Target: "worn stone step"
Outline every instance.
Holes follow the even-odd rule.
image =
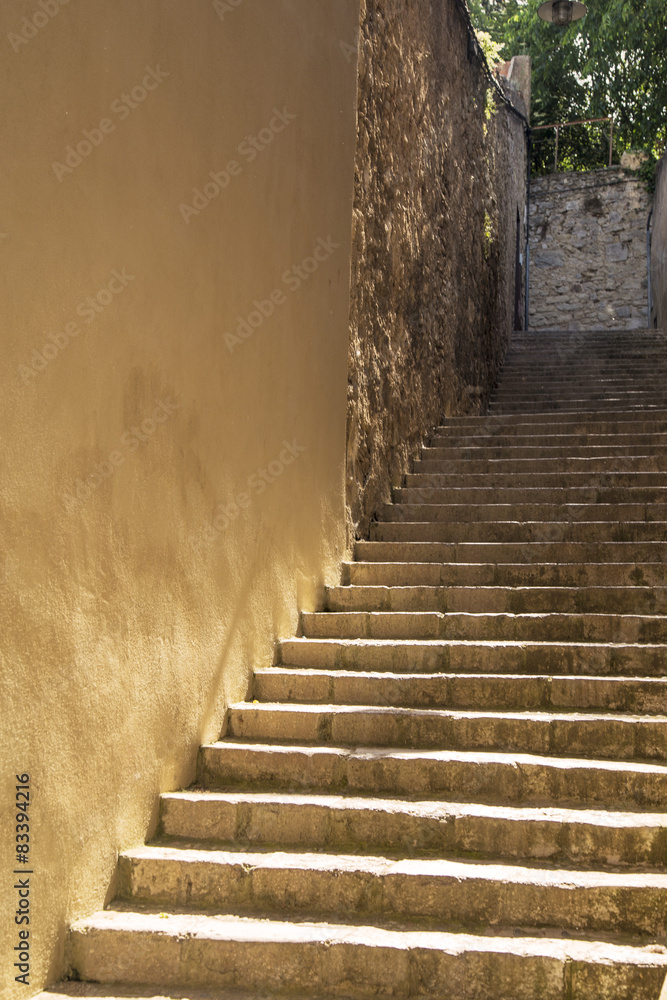
[[[370,527],[370,540],[382,542],[448,542],[491,543],[552,542],[663,542],[667,555],[667,521],[638,521],[596,520],[591,516],[590,520],[523,521],[519,519],[503,521],[475,521],[461,522],[430,520],[411,522],[402,520],[373,522]]]
[[[583,353],[590,352],[594,357],[615,356],[627,363],[629,358],[635,357],[641,361],[651,350],[660,351],[663,359],[666,345],[665,336],[648,328],[638,331],[585,331],[566,331],[549,328],[545,328],[538,331],[520,331],[514,335],[508,350],[508,358],[515,355],[525,356],[533,359],[541,356],[553,360],[560,357],[567,350]]]
[[[667,620],[664,615],[589,613],[495,613],[384,611],[345,611],[341,612],[302,612],[301,617],[302,636],[309,638],[351,638],[408,639],[412,638],[473,640],[477,639],[638,643],[667,643]]]
[[[325,592],[325,610],[331,612],[362,611],[425,611],[477,613],[552,613],[565,614],[596,613],[658,615],[667,615],[667,588],[605,586],[601,587],[523,587],[471,586],[467,587],[437,586],[402,586],[397,583],[383,586],[355,585],[327,588]]]
[[[484,445],[459,442],[454,446],[433,445],[422,447],[421,452],[421,460],[456,461],[499,461],[503,460],[560,458],[567,459],[605,458],[611,461],[616,458],[633,458],[638,455],[647,456],[664,455],[667,442],[656,441],[640,444],[608,444],[552,445],[540,443],[528,446],[511,443],[504,445],[494,442]]]
[[[393,504],[387,506],[421,504],[447,505],[474,511],[500,505],[513,505],[521,508],[545,504],[560,509],[570,506],[585,507],[632,504],[645,510],[648,519],[659,515],[660,507],[667,506],[667,486],[602,486],[546,487],[535,486],[519,488],[510,486],[502,488],[468,487],[450,488],[441,486],[416,488],[396,487],[392,490]]]
[[[400,674],[308,669],[284,666],[256,670],[254,675],[253,698],[259,702],[364,705],[430,708],[498,709],[583,710],[616,711],[635,714],[663,714],[667,707],[667,680],[662,678],[602,677],[584,677],[514,674]]]
[[[513,428],[519,426],[534,431],[537,425],[551,425],[555,427],[578,425],[585,431],[600,426],[607,428],[609,433],[615,427],[628,429],[630,424],[635,429],[664,429],[667,419],[667,406],[660,411],[652,411],[646,414],[631,410],[610,413],[606,411],[564,411],[556,415],[551,412],[527,415],[519,413],[509,414],[492,413],[476,416],[449,416],[445,424],[437,425],[433,431],[434,435],[467,428],[474,428],[476,433],[481,427],[490,432],[500,427]]]
[[[460,457],[455,459],[441,460],[431,456],[433,449],[422,449],[422,458],[413,460],[411,472],[452,474],[497,473],[579,473],[590,474],[610,472],[616,473],[658,472],[667,473],[667,454],[646,455],[620,456],[553,458],[548,457],[520,458],[497,458],[481,459]]]
[[[331,994],[326,995],[310,991],[306,996],[302,993],[267,991],[263,989],[249,991],[232,989],[208,989],[171,987],[163,985],[149,986],[138,984],[132,985],[117,983],[99,983],[68,980],[36,995],[36,1000],[75,1000],[75,998],[90,998],[96,1000],[330,1000]],[[343,1000],[361,1000],[349,993]]]
[[[554,391],[547,388],[543,389],[535,388],[531,391],[509,391],[497,392],[492,395],[489,405],[489,411],[524,408],[529,411],[533,406],[542,409],[571,409],[593,407],[610,409],[664,406],[667,401],[667,396],[664,391],[636,390],[619,391],[612,388],[593,391],[582,388],[577,392],[574,387],[569,393]]]
[[[501,371],[494,390],[498,392],[510,387],[552,387],[566,391],[576,386],[598,390],[607,386],[614,386],[620,389],[648,386],[659,389],[664,386],[664,378],[667,374],[667,366],[664,358],[653,357],[640,364],[626,362],[626,368],[624,372],[622,362],[608,360],[592,361],[588,362],[582,359],[576,363],[576,368],[571,364],[560,366],[541,364],[512,363],[505,365]]]
[[[161,985],[149,986],[138,984],[132,985],[117,983],[99,983],[68,980],[62,982],[36,995],[35,1000],[75,1000],[75,998],[91,998],[91,1000],[306,1000],[304,994],[257,990],[251,992],[235,990],[205,989],[183,989]],[[309,992],[307,1000],[330,1000],[323,994]],[[350,995],[344,1000],[357,1000]]]
[[[551,353],[530,348],[515,351],[511,347],[505,357],[499,378],[501,384],[509,373],[522,370],[551,373],[564,376],[569,372],[575,377],[590,372],[595,372],[598,368],[622,372],[624,367],[629,374],[645,371],[650,372],[652,362],[657,366],[664,366],[667,347],[664,341],[660,343],[638,342],[631,351],[624,348],[609,350],[598,345],[591,345],[581,348],[565,344],[552,345]]]
[[[615,328],[610,330],[601,327],[583,331],[576,331],[554,327],[513,331],[509,351],[530,349],[531,353],[542,350],[545,354],[553,353],[554,345],[561,345],[567,342],[576,343],[596,349],[606,349],[610,346],[630,352],[645,348],[649,345],[662,346],[665,340],[666,332],[649,326],[636,329]]]
[[[535,350],[534,348],[517,350],[509,349],[500,372],[501,383],[509,373],[521,370],[537,372],[553,372],[566,376],[568,371],[574,375],[599,369],[623,372],[624,367],[629,374],[645,371],[651,372],[651,365],[664,366],[667,347],[664,342],[651,344],[638,342],[632,350],[600,350],[599,345],[591,345],[582,349],[560,344],[550,348],[552,352]]]
[[[360,561],[401,562],[477,562],[546,564],[551,563],[593,563],[618,562],[639,564],[665,561],[665,543],[660,541],[606,541],[602,542],[562,541],[480,542],[360,541],[355,544],[355,559]]]
[[[183,986],[277,990],[281,995],[302,990],[309,996],[323,989],[330,996],[364,1000],[371,997],[421,997],[425,1000],[444,1000],[443,985],[455,1000],[534,1000],[539,994],[546,1000],[605,1000],[655,1000],[667,972],[667,956],[662,949],[544,936],[479,935],[320,922],[297,922],[202,914],[175,914],[163,919],[158,912],[129,913],[110,909],[74,924],[71,933],[72,963],[80,978]]]
[[[578,488],[600,489],[638,487],[663,489],[667,484],[667,477],[664,472],[648,471],[597,471],[585,470],[564,472],[530,471],[500,472],[491,468],[486,474],[482,472],[409,472],[405,474],[402,486],[409,488],[458,488],[469,489],[477,487],[494,490],[535,488],[567,490]]]
[[[292,638],[282,640],[278,646],[279,661],[286,665],[342,670],[385,671],[404,673],[456,673],[465,672],[482,673],[557,674],[595,676],[661,677],[667,674],[667,649],[664,644],[597,643],[563,642],[439,640],[319,639]]]
[[[516,806],[306,793],[187,791],[161,795],[159,836],[221,845],[305,848],[309,850],[380,851],[409,857],[427,854],[463,857],[473,855],[498,858],[539,859],[593,866],[612,864],[616,866],[664,865],[667,840],[665,813],[607,811],[581,808]]]
[[[600,588],[662,587],[667,585],[667,563],[576,563],[485,563],[349,562],[343,564],[342,579],[344,585],[397,587],[418,586],[455,588],[460,587],[527,587]]]
[[[657,763],[593,760],[491,751],[422,750],[360,747],[305,743],[284,744],[226,739],[200,747],[197,778],[200,787],[254,790],[305,789],[352,794],[421,797],[503,804],[565,805],[576,806],[602,804],[608,809],[664,811],[667,791],[667,766]]]
[[[529,362],[525,359],[509,360],[500,371],[495,388],[497,392],[515,380],[524,377],[536,384],[555,385],[566,390],[575,384],[598,389],[613,380],[622,389],[628,386],[641,385],[644,378],[648,385],[661,386],[657,376],[665,371],[665,349],[655,352],[649,352],[641,358],[611,358],[570,355],[564,362],[554,363],[533,359]],[[568,371],[572,379],[571,384],[567,382]],[[626,369],[624,382],[623,371],[624,364]]]
[[[428,439],[428,447],[449,449],[456,448],[489,448],[493,447],[512,448],[538,447],[567,449],[573,447],[596,446],[632,448],[635,454],[645,446],[664,446],[667,442],[667,432],[656,432],[648,433],[573,433],[504,434],[453,434],[433,436]]]
[[[414,503],[400,501],[384,504],[379,512],[379,519],[385,522],[443,522],[447,523],[500,522],[535,522],[539,523],[564,522],[660,522],[667,523],[667,500],[663,503],[648,502],[640,503],[503,503],[504,497],[498,497],[498,502],[489,504],[453,503]]]
[[[571,371],[569,381],[565,372],[554,369],[547,371],[536,367],[529,373],[517,366],[504,370],[493,390],[494,397],[514,391],[530,393],[548,391],[565,398],[577,390],[585,394],[587,398],[612,390],[621,394],[650,391],[658,393],[664,390],[664,378],[667,373],[664,357],[653,369],[645,365],[640,368],[630,367],[624,375],[617,367],[604,364],[583,365],[579,371]]]
[[[447,445],[468,440],[505,440],[509,442],[516,439],[526,443],[557,438],[608,438],[617,437],[621,440],[632,438],[652,438],[663,435],[667,429],[665,420],[653,419],[647,416],[624,419],[614,418],[596,421],[586,419],[589,415],[583,415],[578,421],[551,414],[548,420],[513,419],[513,414],[505,419],[486,415],[468,419],[467,423],[460,425],[450,425],[434,430],[427,438],[428,443]]]
[[[602,759],[667,761],[667,716],[595,712],[520,710],[505,711],[403,708],[395,706],[371,706],[252,702],[229,706],[226,735],[256,741],[276,740],[291,741],[326,741],[354,745],[420,748],[424,749],[499,750],[572,756],[595,756]]]
[[[556,400],[565,402],[573,399],[584,398],[589,402],[597,400],[613,400],[619,402],[626,400],[632,404],[638,399],[663,397],[667,371],[659,373],[653,372],[650,377],[646,375],[615,377],[602,373],[576,379],[566,382],[559,379],[536,375],[528,376],[515,375],[511,378],[505,379],[493,390],[491,397],[493,402],[528,400]]]
[[[474,929],[509,926],[620,934],[661,938],[667,929],[667,875],[659,871],[627,872],[584,871],[444,859],[395,859],[378,856],[276,851],[212,850],[171,846],[159,843],[125,852],[119,859],[120,898],[155,906],[216,910],[223,898],[228,911],[257,913],[280,912],[282,916],[312,914],[328,917],[380,920],[430,920],[432,928],[453,923]]]
[[[565,343],[551,344],[548,350],[540,350],[533,347],[514,350],[511,346],[505,358],[500,374],[501,382],[508,373],[522,369],[537,371],[552,371],[566,375],[568,371],[574,375],[598,369],[625,370],[631,374],[651,369],[650,365],[654,363],[658,366],[664,365],[667,346],[664,342],[644,342],[639,341],[629,349],[624,345],[610,349],[606,346],[593,344],[574,347]]]
[[[616,401],[612,399],[593,400],[589,401],[584,398],[580,399],[544,401],[538,398],[533,401],[501,402],[497,403],[491,400],[488,409],[489,414],[498,413],[502,414],[517,413],[524,415],[534,412],[544,414],[553,412],[588,413],[613,413],[623,411],[640,413],[664,411],[667,405],[667,394],[659,397],[643,398],[633,403],[624,399]]]
[[[501,388],[516,381],[523,380],[530,382],[557,384],[567,388],[569,384],[604,382],[615,379],[621,384],[641,383],[642,378],[659,385],[659,376],[667,373],[664,353],[654,351],[641,358],[630,359],[594,358],[570,358],[566,363],[543,360],[529,360],[525,357],[507,358],[498,376],[497,387]],[[568,383],[568,373],[573,383]]]

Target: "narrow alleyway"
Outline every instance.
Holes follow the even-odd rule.
[[[256,670],[251,700],[230,708],[225,736],[200,751],[197,786],[161,796],[159,837],[120,858],[120,896],[110,908],[71,927],[72,976],[109,984],[137,984],[137,989],[89,988],[95,996],[192,995],[191,989],[241,991],[244,997],[420,997],[432,1000],[657,1000],[667,969],[667,816],[667,571],[667,339],[662,333],[607,331],[598,333],[516,334],[488,415],[450,419],[436,431],[371,533],[344,567],[342,585],[327,592],[327,611],[302,615],[302,635],[279,643],[277,666]],[[66,995],[89,995],[78,982],[61,988]]]

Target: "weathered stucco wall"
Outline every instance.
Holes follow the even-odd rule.
[[[1,217],[3,362],[0,371],[2,466],[0,501],[1,599],[0,995],[6,1000],[28,997],[61,974],[65,928],[72,919],[101,907],[112,884],[118,850],[142,841],[150,827],[159,791],[189,784],[199,743],[218,736],[228,700],[245,696],[251,668],[272,662],[276,636],[294,634],[298,609],[317,606],[325,583],[337,582],[346,544],[344,473],[351,221],[355,138],[357,0],[233,0],[88,0],[69,3],[4,0],[0,10],[0,74],[3,109]],[[15,983],[15,811],[15,774],[30,774],[30,986]]]
[[[589,329],[638,328],[647,326],[646,222],[650,206],[650,197],[642,180],[621,167],[586,172],[558,173],[532,179],[531,188],[530,229],[530,326],[536,328]]]
[[[517,211],[522,225],[525,199],[525,147],[522,123],[492,97],[478,55],[469,59],[466,23],[454,0],[434,4],[405,0],[362,0],[354,218],[347,460],[348,500],[353,531],[360,537],[426,434],[447,414],[479,411],[489,395],[513,325]]]
[[[652,223],[651,250],[651,272],[652,324],[660,329],[667,329],[667,171],[666,166],[667,158],[663,157],[659,165],[657,174]]]

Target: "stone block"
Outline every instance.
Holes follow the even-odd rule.
[[[562,267],[564,264],[564,256],[558,252],[542,251],[535,254],[533,261],[534,266],[539,268],[552,267]]]
[[[628,247],[619,242],[606,244],[606,257],[608,261],[625,261],[628,257]]]

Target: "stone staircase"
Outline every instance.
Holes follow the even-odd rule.
[[[327,591],[325,612],[302,614],[301,636],[280,642],[276,666],[255,671],[252,699],[229,709],[225,736],[200,750],[196,787],[162,796],[156,841],[120,857],[120,896],[111,908],[72,925],[69,943],[73,978],[105,984],[65,983],[47,996],[274,998],[417,998],[445,1000],[657,1000],[667,972],[667,543],[667,338],[657,332],[515,335],[488,416],[452,418],[438,429],[351,563],[343,567],[343,585]]]

